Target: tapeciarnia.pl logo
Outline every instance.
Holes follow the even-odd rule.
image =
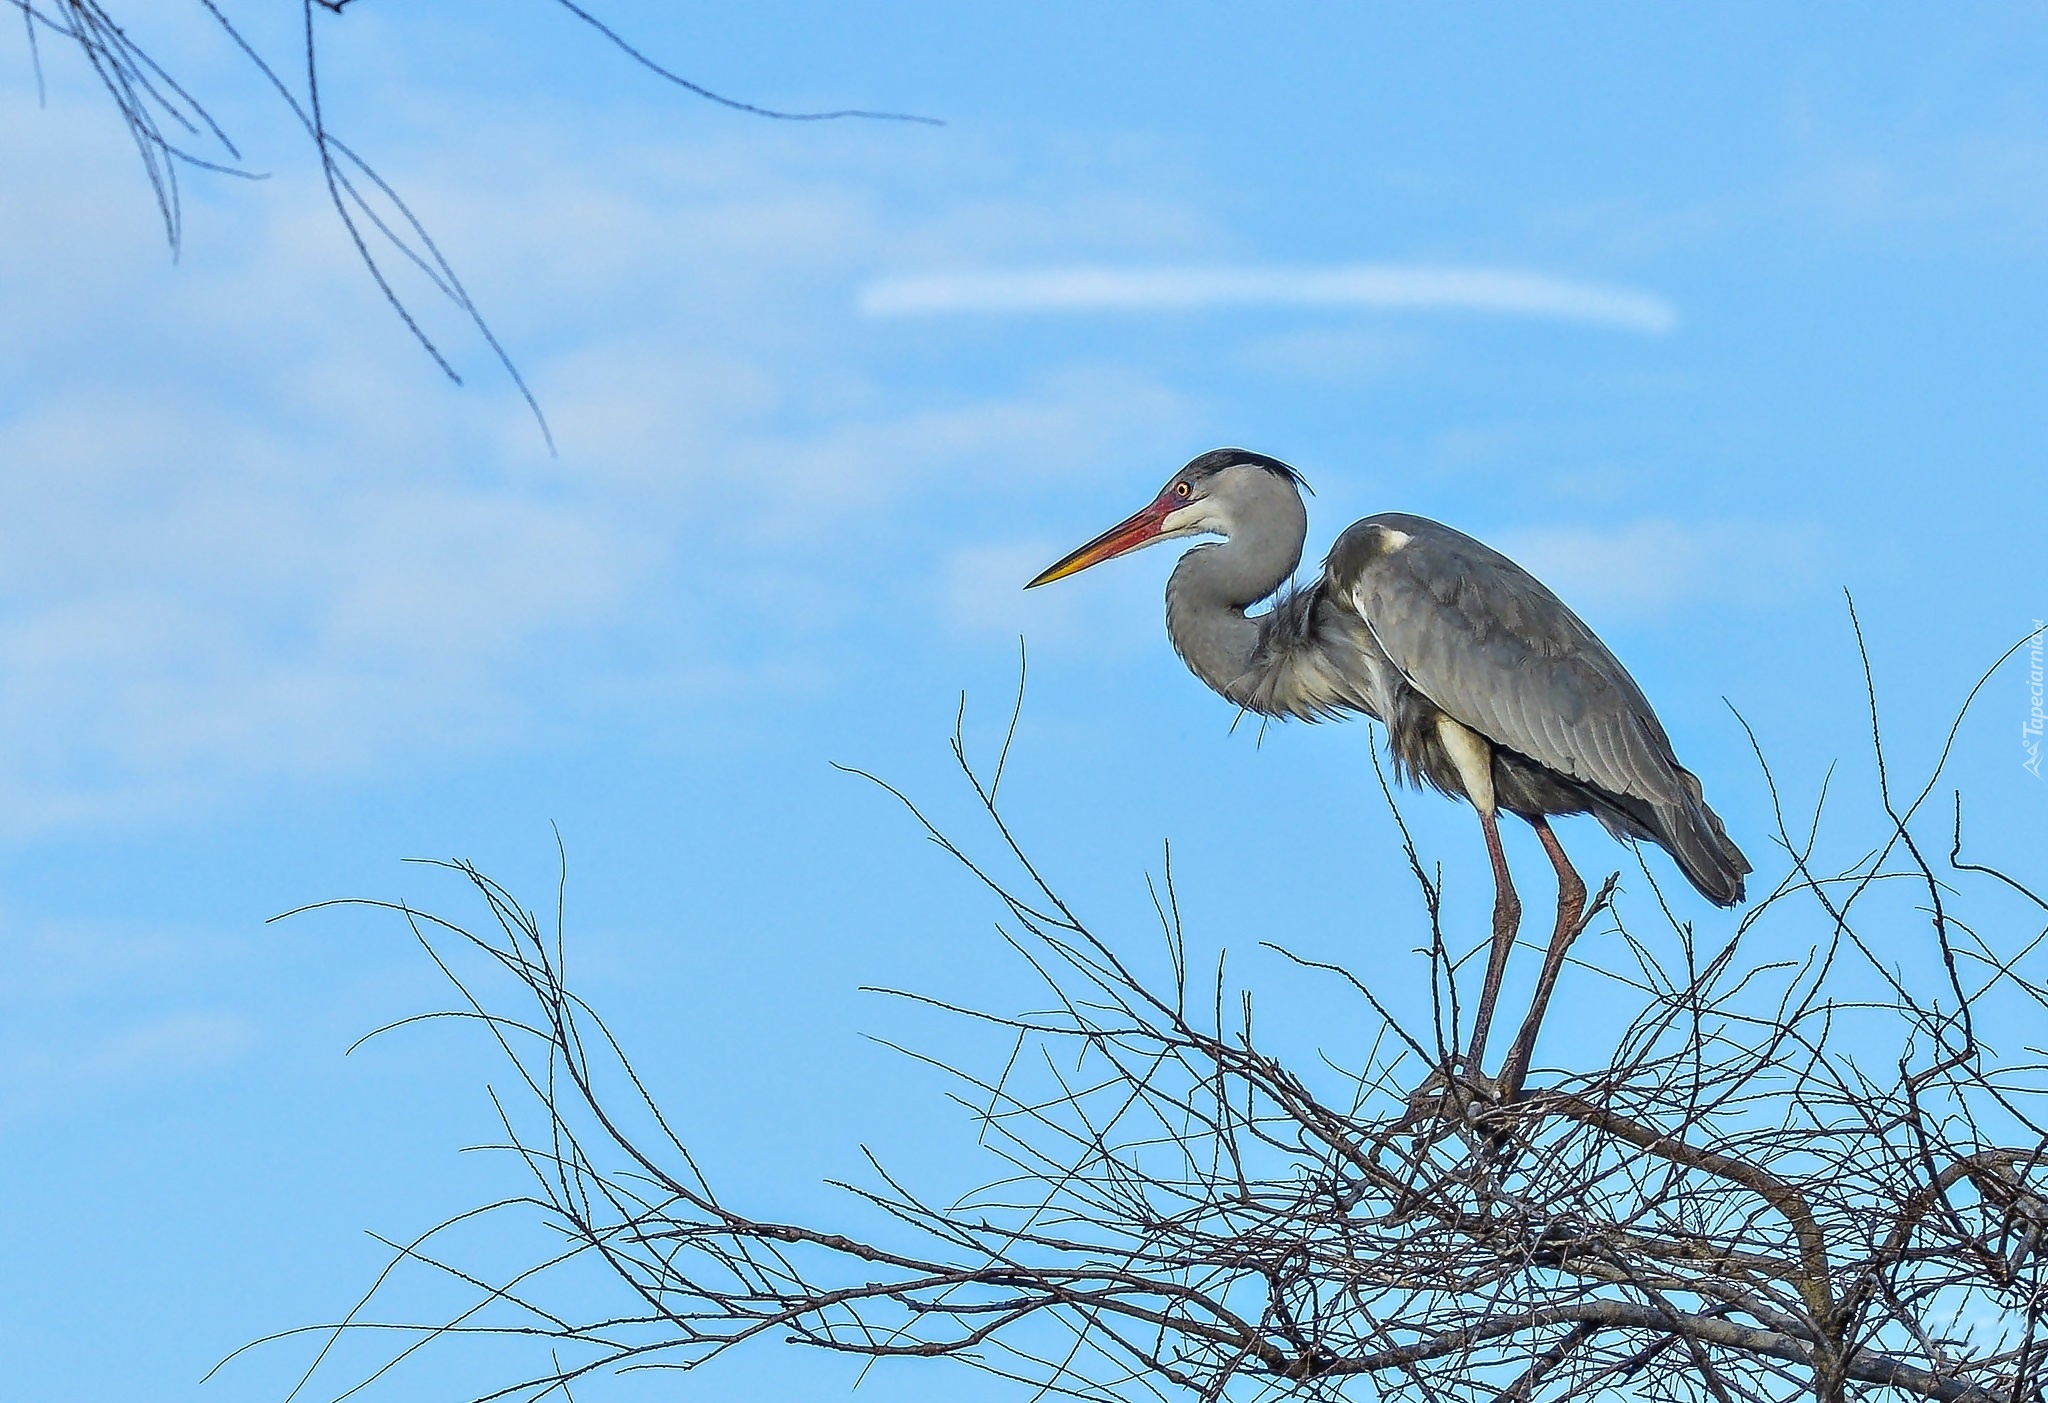
[[[2044,622],[2035,618],[2028,648],[2029,666],[2028,676],[2029,708],[2022,730],[2022,742],[2026,757],[2022,767],[2037,778],[2041,778],[2041,748],[2044,729]]]

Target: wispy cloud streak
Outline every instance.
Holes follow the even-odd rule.
[[[861,312],[876,317],[1195,310],[1240,307],[1353,307],[1399,310],[1447,310],[1581,322],[1658,336],[1676,326],[1676,310],[1663,298],[1640,291],[1503,269],[1363,264],[1323,268],[1256,267],[1078,267],[914,275],[874,280],[859,292]]]

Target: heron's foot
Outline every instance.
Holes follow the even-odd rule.
[[[1474,1069],[1437,1067],[1407,1098],[1405,1112],[1393,1128],[1419,1134],[1427,1127],[1440,1126],[1466,1127],[1474,1124],[1500,1102],[1500,1090],[1496,1080]]]

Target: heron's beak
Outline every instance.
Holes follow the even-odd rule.
[[[1053,564],[1026,584],[1027,590],[1071,575],[1101,562],[1147,545],[1161,537],[1165,520],[1182,502],[1169,490],[1132,516]]]

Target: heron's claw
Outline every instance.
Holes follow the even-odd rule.
[[[1420,1134],[1428,1125],[1445,1123],[1460,1127],[1473,1126],[1501,1101],[1497,1080],[1475,1070],[1454,1070],[1439,1066],[1408,1096],[1405,1111],[1392,1129]]]

